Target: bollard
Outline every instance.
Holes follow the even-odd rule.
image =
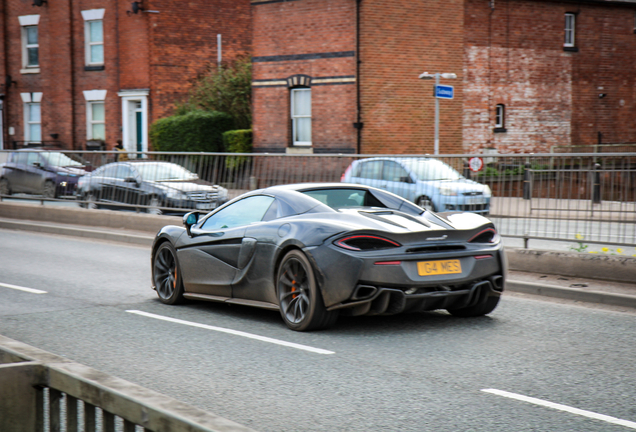
[[[601,204],[600,170],[601,166],[599,163],[595,163],[594,167],[593,178],[592,201],[593,204]]]
[[[525,165],[523,183],[523,200],[530,200],[532,197],[532,179],[531,164],[527,162]]]

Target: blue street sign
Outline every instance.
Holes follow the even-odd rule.
[[[439,85],[435,86],[435,97],[438,98],[449,99],[453,99],[454,97],[454,88],[453,86],[443,85]]]

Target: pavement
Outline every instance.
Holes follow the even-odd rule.
[[[636,309],[636,257],[609,255],[506,247],[510,270],[505,291],[527,295],[537,295],[585,303],[592,303],[627,308]],[[103,210],[89,210],[76,207],[50,206],[9,202],[0,202],[0,229],[20,230],[102,240],[142,246],[150,246],[157,231],[167,224],[181,225],[181,217],[149,215],[140,213]]]

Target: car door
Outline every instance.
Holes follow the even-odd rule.
[[[117,168],[113,184],[114,200],[119,203],[129,204],[133,205],[145,202],[139,198],[142,193],[141,184],[141,177],[129,166],[125,164],[117,165]]]
[[[243,240],[248,226],[253,223],[260,222],[275,198],[264,195],[256,195],[242,199],[211,214],[190,230],[193,235],[177,245],[177,255],[181,269],[184,286],[186,292],[203,294],[228,298],[232,297],[232,282],[237,275],[241,250],[244,244]],[[248,247],[254,247],[253,242],[248,242]]]
[[[35,193],[39,193],[41,192],[44,180],[44,171],[45,161],[40,156],[39,152],[23,152],[26,156],[26,160],[21,156],[20,161],[25,163],[16,164],[17,174],[20,177],[18,181],[21,186],[21,188],[24,192]]]
[[[412,202],[415,200],[415,190],[416,186],[415,183],[405,168],[397,162],[386,160],[383,165],[382,177],[386,184],[386,190],[402,197]]]

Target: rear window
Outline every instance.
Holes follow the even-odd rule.
[[[365,206],[384,207],[384,205],[366,190],[342,188],[334,188],[332,189],[321,189],[301,191],[304,194],[309,196],[334,209]]]

